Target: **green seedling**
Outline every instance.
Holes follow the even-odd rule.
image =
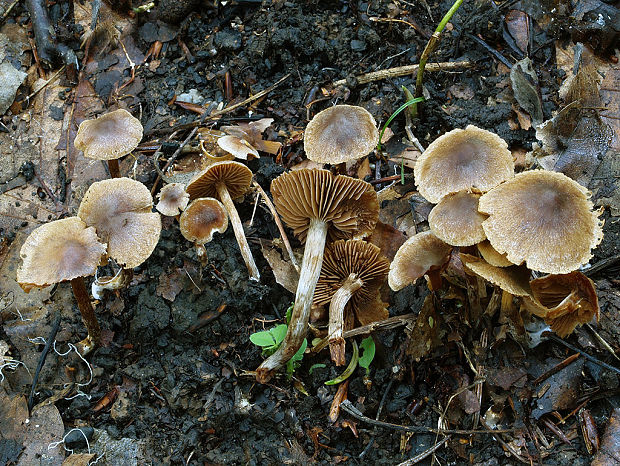
[[[309,375],[313,375],[312,374],[316,369],[325,368],[326,366],[325,364],[321,363],[315,363],[317,364],[313,364],[309,369]]]
[[[370,336],[361,341],[362,354],[358,361],[358,365],[366,369],[366,376],[368,376],[370,372],[370,365],[374,359],[376,349],[375,344],[373,338]]]
[[[340,375],[333,379],[325,382],[325,385],[334,385],[338,384],[342,382],[352,375],[358,365],[359,357],[359,350],[356,342],[354,341],[352,342],[353,348],[353,354],[349,364],[347,367]]]
[[[280,324],[269,330],[256,332],[250,335],[250,341],[256,345],[262,348],[262,353],[265,357],[274,353],[280,345],[284,339],[287,331],[287,324]]]
[[[292,358],[288,361],[286,367],[288,376],[290,380],[290,378],[301,363],[302,359],[303,359],[304,353],[307,347],[307,339],[304,339],[302,344],[299,349]]]

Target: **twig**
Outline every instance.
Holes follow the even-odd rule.
[[[602,260],[596,263],[587,269],[583,270],[584,275],[591,276],[604,270],[609,267],[613,266],[620,263],[620,253],[610,257]]]
[[[34,403],[35,390],[39,375],[41,370],[43,366],[58,332],[61,319],[60,313],[57,312],[53,323],[52,328],[39,359],[33,378],[32,384],[30,392],[28,399],[28,408],[29,412],[31,411]]]
[[[390,391],[394,381],[394,378],[391,378],[385,390],[376,413],[375,420],[379,420],[380,415],[387,400],[387,397]],[[362,459],[368,452],[374,443],[376,436],[376,429],[374,429],[371,437],[368,444],[360,454],[358,458]]]
[[[279,216],[271,200],[259,183],[253,180],[253,184],[262,196],[264,201],[272,215],[279,231],[286,250],[292,264],[299,273],[300,270],[299,265],[298,265],[293,252],[292,248],[290,244]]]
[[[506,59],[503,55],[496,50],[491,47],[483,40],[473,34],[467,33],[466,35],[470,38],[482,46],[492,55],[496,58],[503,64],[510,69],[512,67],[512,63]]]
[[[449,439],[450,441],[451,436],[446,436],[445,438],[438,442],[434,445],[423,452],[399,464],[398,466],[410,466],[418,463],[426,458],[432,454],[444,445]]]
[[[14,0],[11,4],[5,11],[2,16],[2,17],[3,22],[9,14],[13,8],[20,0]]]
[[[550,339],[565,346],[573,351],[580,353],[583,357],[595,364],[612,371],[620,375],[620,369],[610,365],[588,354],[574,346],[566,342],[560,338],[552,334],[548,335],[549,340]]]
[[[154,155],[154,162],[155,168],[158,174],[156,179],[151,190],[151,195],[154,195],[157,189],[158,184],[161,179],[166,177],[165,172],[176,158],[178,157],[182,150],[187,144],[194,136],[198,130],[198,126],[196,126],[179,146],[168,160],[162,169],[159,168],[158,160],[161,153],[158,149]]]
[[[54,80],[58,77],[58,75],[64,71],[66,67],[66,65],[64,65],[57,71],[48,79],[40,86],[29,95],[19,102],[20,103],[26,102],[36,95]]]
[[[586,324],[586,326],[595,336],[601,345],[617,360],[620,361],[620,357],[615,353],[615,351],[607,341],[589,324]]]
[[[361,85],[380,80],[404,76],[417,72],[419,68],[420,64],[413,64],[381,70],[380,70],[357,76],[354,78],[357,85]],[[451,71],[465,69],[473,67],[475,63],[468,61],[459,61],[455,62],[447,62],[431,63],[427,64],[425,70],[430,72],[445,71]],[[333,86],[336,87],[348,85],[347,79],[342,79],[333,82]]]
[[[560,371],[569,365],[577,359],[580,355],[579,353],[575,353],[562,361],[538,377],[532,382],[532,386],[535,386],[539,384],[543,381]]]

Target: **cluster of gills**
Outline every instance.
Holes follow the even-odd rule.
[[[430,290],[437,292],[458,274],[467,288],[474,282],[492,285],[501,296],[501,309],[508,313],[518,303],[522,310],[543,318],[560,337],[599,314],[593,283],[576,269],[590,261],[591,251],[602,239],[602,227],[585,188],[562,174],[543,170],[526,171],[515,175],[512,155],[501,137],[470,125],[445,134],[432,143],[417,160],[413,175],[420,194],[435,205],[428,218],[430,230],[413,235],[401,246],[391,264],[378,247],[365,240],[374,231],[380,211],[376,192],[370,183],[322,169],[291,170],[272,181],[271,192],[277,212],[305,247],[295,301],[287,334],[280,348],[257,368],[257,379],[264,383],[297,352],[306,336],[311,307],[329,305],[328,338],[332,360],[338,365],[345,364],[344,330],[388,317],[379,293],[386,280],[395,292],[427,275]],[[128,271],[148,258],[157,243],[161,227],[160,215],[152,212],[153,201],[147,187],[126,177],[94,183],[85,194],[76,217],[55,221],[34,230],[22,248],[23,263],[17,275],[24,290],[70,280],[90,336],[81,345],[87,350],[98,343],[100,332],[82,277],[94,274],[98,266],[111,258]],[[170,183],[160,190],[157,211],[178,218],[182,234],[197,247],[198,258],[206,262],[204,245],[231,223],[251,280],[261,280],[233,200],[243,197],[251,186],[253,173],[243,163],[217,160],[186,184]],[[365,157],[377,144],[378,134],[373,116],[361,107],[338,105],[318,113],[305,130],[304,149],[309,159],[334,165]],[[111,160],[131,152],[141,139],[142,129],[126,111],[116,111],[81,125],[75,144],[88,156]],[[533,279],[532,270],[549,275]],[[111,175],[119,172],[110,164]],[[487,296],[482,289],[476,297]]]

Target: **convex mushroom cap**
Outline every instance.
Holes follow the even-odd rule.
[[[76,216],[47,223],[33,230],[22,246],[20,253],[23,262],[17,271],[17,281],[24,290],[28,291],[34,287],[44,287],[57,283],[74,279],[80,277],[93,275],[106,252],[106,246],[99,241],[95,229],[87,225]]]
[[[544,318],[545,321],[562,339],[572,333],[576,327],[591,321],[593,317],[599,318],[599,306],[594,283],[581,272],[576,271],[566,274],[550,275],[530,281],[534,300],[526,303],[526,307],[536,314]]]
[[[347,105],[336,105],[320,112],[308,123],[304,135],[304,150],[309,160],[321,163],[337,164],[352,160],[359,159],[369,154],[377,144],[379,136],[375,121],[371,114],[363,107]]]
[[[417,234],[408,239],[399,249],[390,266],[388,281],[390,288],[394,291],[398,291],[413,283],[433,269],[440,269],[449,259],[452,247],[439,239],[431,231],[425,231]]]
[[[431,143],[421,156],[417,158],[414,170],[415,182],[421,195],[433,203],[437,203],[448,194],[473,188],[486,192],[504,181],[514,176],[514,164],[512,155],[507,147],[507,143],[497,135],[488,131],[470,125],[463,129],[456,129],[444,134]]]
[[[588,190],[563,174],[544,170],[533,170],[518,174],[512,179],[498,186],[481,197],[479,203],[479,210],[490,216],[482,224],[490,244],[501,254],[505,253],[509,261],[516,264],[526,263],[528,268],[541,272],[558,274],[571,272],[589,261],[592,256],[591,250],[599,244],[603,235],[601,222],[593,209]]]
[[[221,233],[225,232],[228,226],[228,217],[224,206],[216,198],[198,198],[191,202],[181,215],[179,220],[181,232],[186,239],[196,244],[201,245],[205,244],[211,241],[215,232]]]
[[[485,240],[486,236],[482,227],[482,223],[487,217],[478,211],[478,204],[481,194],[465,190],[446,195],[439,202],[430,212],[428,218],[430,229],[437,237],[446,243],[453,246],[471,246]]]
[[[250,169],[241,163],[232,161],[215,162],[198,174],[188,183],[186,190],[189,195],[191,200],[201,197],[213,197],[218,198],[217,185],[221,183],[226,186],[227,191],[232,199],[236,199],[242,197],[248,190],[252,181],[252,173]]]
[[[76,148],[83,151],[85,157],[98,160],[110,160],[119,158],[130,153],[137,147],[143,136],[143,128],[139,120],[134,117],[127,111],[123,109],[118,109],[91,120],[85,120],[80,125],[74,143]]]
[[[93,226],[102,240],[108,243],[108,256],[125,268],[133,268],[143,263],[152,253],[158,241],[161,230],[161,218],[159,214],[151,211],[153,203],[150,191],[140,182],[127,178],[114,178],[93,183],[84,195],[78,211],[78,216],[89,226]]]
[[[156,206],[156,209],[162,214],[168,216],[177,216],[186,208],[189,202],[189,195],[185,190],[184,184],[180,183],[170,183],[163,187],[158,194],[159,201]]]

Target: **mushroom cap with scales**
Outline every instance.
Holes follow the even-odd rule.
[[[308,159],[321,163],[337,164],[361,158],[369,154],[377,144],[379,135],[374,118],[367,110],[360,106],[344,105],[336,105],[317,113],[308,124],[304,133],[304,149]]]
[[[274,203],[278,212],[300,240],[304,242],[312,219],[326,222],[328,226],[328,241],[347,239],[368,234],[373,230],[377,221],[379,208],[376,192],[370,183],[342,175],[333,175],[330,171],[321,169],[302,169],[286,173],[273,180],[271,187]]]
[[[250,169],[242,163],[231,161],[215,162],[198,174],[188,183],[186,190],[192,200],[203,197],[213,197],[219,199],[219,195],[217,191],[217,183],[223,183],[228,191],[231,198],[236,199],[242,197],[248,190],[252,181],[252,173]]]
[[[599,244],[603,236],[602,224],[589,199],[589,191],[570,178],[560,173],[543,170],[532,170],[520,173],[510,180],[498,186],[482,196],[479,202],[479,210],[489,216],[482,225],[490,244],[501,254],[505,253],[508,260],[516,264],[525,262],[528,268],[541,272],[558,274],[573,272],[592,258],[591,250]]]
[[[466,190],[449,194],[442,198],[436,206],[429,212],[428,220],[431,231],[441,240],[453,246],[471,246],[485,240],[486,236],[482,227],[482,223],[487,217],[478,211],[478,204],[481,194]]]
[[[432,203],[437,203],[448,194],[472,188],[485,192],[514,176],[514,164],[512,155],[507,147],[507,143],[497,135],[469,124],[465,129],[455,129],[439,137],[417,158],[414,170],[415,182],[421,195]]]
[[[17,271],[17,281],[24,290],[28,291],[34,287],[42,287],[80,277],[93,275],[100,264],[106,252],[106,245],[100,242],[94,227],[88,227],[79,217],[71,217],[47,223],[33,230],[22,246],[20,253],[23,262]]]
[[[143,128],[139,120],[134,117],[127,111],[122,108],[114,111],[106,113],[95,119],[83,121],[80,125],[74,143],[76,148],[83,151],[85,157],[98,160],[110,160],[117,159],[132,152],[139,144],[143,135]]]
[[[108,243],[108,256],[125,268],[133,268],[143,263],[152,253],[158,241],[161,230],[161,218],[159,214],[151,211],[153,204],[152,197],[147,187],[140,182],[127,178],[114,178],[93,183],[86,192],[79,207],[78,216],[89,226],[94,226],[101,240]]]
[[[162,215],[171,216],[176,216],[187,207],[189,200],[189,196],[185,190],[185,185],[182,183],[169,183],[161,189],[157,196],[159,200],[156,206],[156,210],[160,212]]]

